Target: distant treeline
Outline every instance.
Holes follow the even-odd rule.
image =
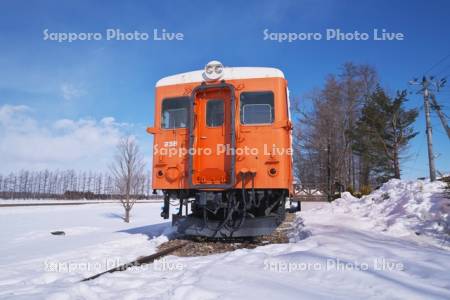
[[[103,200],[120,199],[121,196],[114,178],[111,174],[99,172],[77,172],[73,170],[57,170],[53,171],[49,170],[35,171],[22,170],[18,172],[12,172],[7,175],[0,175],[0,199],[66,199],[70,200],[81,199],[94,199]],[[137,184],[133,197],[139,199],[150,199],[157,198],[160,196],[152,194],[151,185],[151,175],[148,173],[136,180]]]

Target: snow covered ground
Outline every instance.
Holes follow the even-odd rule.
[[[19,204],[19,205],[26,204],[40,204],[55,203],[59,204],[70,203],[79,203],[83,204],[90,203],[99,203],[118,202],[118,200],[106,200],[90,199],[92,200],[82,199],[70,200],[66,199],[60,200],[62,199],[55,200],[57,199],[0,199],[0,205]],[[144,199],[143,200],[139,200],[136,202],[149,202],[153,203],[158,202],[162,202],[162,199],[147,199],[149,200]]]
[[[203,257],[184,258],[168,256],[152,264],[105,275],[91,281],[80,283],[80,279],[134,259],[139,256],[151,254],[159,244],[165,241],[170,233],[170,223],[159,218],[160,204],[135,204],[131,224],[124,224],[120,218],[121,208],[118,204],[101,204],[55,207],[10,207],[0,208],[0,290],[0,298],[11,299],[264,299],[446,299],[450,299],[450,248],[444,237],[442,221],[449,217],[445,214],[446,200],[441,197],[439,184],[393,181],[368,197],[358,201],[347,194],[333,204],[319,203],[304,203],[290,235],[292,243],[262,246],[252,250],[246,249]],[[52,236],[49,232],[55,230],[65,230],[66,236]]]

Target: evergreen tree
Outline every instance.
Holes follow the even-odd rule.
[[[412,124],[416,119],[418,115],[418,110],[416,109],[405,110],[404,103],[407,101],[406,96],[407,94],[405,90],[404,91],[398,92],[396,97],[389,108],[390,116],[390,121],[387,132],[388,140],[388,146],[391,150],[394,169],[395,178],[400,178],[400,154],[407,146],[410,140],[419,133],[414,131]]]
[[[410,140],[417,135],[412,126],[418,115],[417,109],[405,110],[404,105],[406,101],[406,91],[397,92],[396,98],[392,99],[386,94],[382,88],[377,87],[376,91],[372,93],[363,107],[361,115],[352,134],[353,144],[354,151],[360,155],[363,167],[362,168],[361,182],[364,184],[369,184],[370,172],[376,176],[378,183],[383,182],[391,178],[400,178],[400,154],[407,146]]]

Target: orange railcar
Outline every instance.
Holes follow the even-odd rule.
[[[161,216],[169,218],[170,199],[177,199],[179,203],[178,213],[173,215],[173,224],[181,234],[213,237],[234,236],[255,236],[271,233],[284,219],[284,207],[286,199],[292,194],[292,188],[291,129],[287,83],[281,70],[270,68],[250,68],[246,67],[224,68],[220,62],[212,61],[203,70],[179,74],[161,79],[156,84],[155,105],[155,126],[146,130],[154,136],[153,159],[153,189],[162,191],[164,195],[164,206]]]

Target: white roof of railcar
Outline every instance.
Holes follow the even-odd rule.
[[[224,70],[224,75],[219,79],[222,80],[249,79],[254,78],[270,78],[275,77],[284,78],[284,73],[280,70],[275,68],[257,67],[225,67]],[[204,70],[196,70],[198,71],[193,71],[174,75],[162,78],[156,83],[156,87],[195,82],[201,82],[206,80],[204,76]]]

